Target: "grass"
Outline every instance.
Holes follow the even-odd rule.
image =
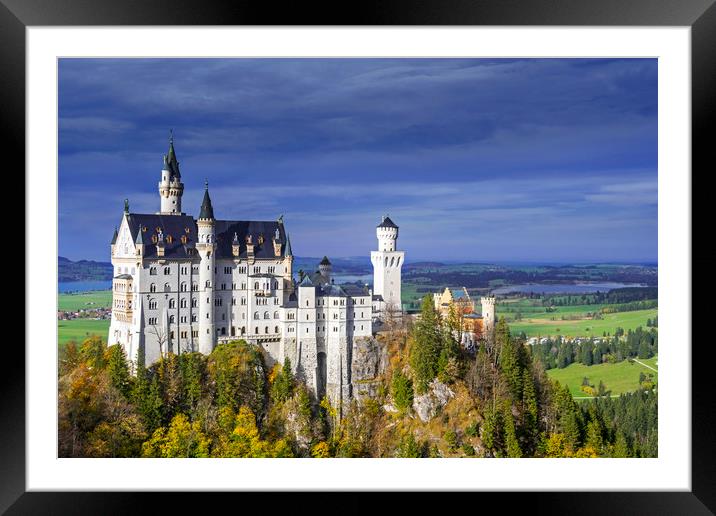
[[[94,291],[76,294],[72,294],[62,293],[58,294],[58,310],[67,311],[76,311],[80,309],[88,309],[106,307],[110,307],[112,298],[112,294],[111,290],[105,290],[101,291]]]
[[[105,341],[108,335],[110,320],[78,319],[58,320],[58,345],[61,350],[69,342],[74,340],[81,344],[88,336],[98,335]],[[72,294],[62,293],[58,294],[58,310],[67,311],[76,311],[82,309],[102,308],[111,306],[112,291],[107,290]]]
[[[58,321],[58,344],[61,350],[69,342],[74,340],[80,345],[88,336],[97,335],[106,341],[109,329],[110,321],[106,320],[78,319],[72,320],[62,320]]]
[[[601,380],[604,384],[607,390],[611,390],[611,395],[617,395],[639,389],[639,373],[654,374],[654,380],[658,382],[658,373],[637,363],[625,360],[617,363],[607,363],[589,366],[577,363],[572,364],[562,369],[551,369],[547,371],[549,377],[558,381],[562,386],[566,384],[575,399],[589,397],[580,389],[584,376],[589,379],[590,384],[597,388]],[[647,359],[637,359],[641,362],[657,369],[658,356]]]
[[[603,314],[603,319],[596,320],[592,319],[564,320],[559,319],[568,312],[559,312],[526,316],[524,313],[521,321],[508,321],[512,333],[524,332],[528,337],[539,336],[553,336],[560,335],[569,337],[586,336],[600,337],[605,332],[613,334],[616,328],[620,327],[625,330],[634,329],[640,326],[646,328],[647,319],[654,319],[657,315],[658,309],[653,309]],[[570,315],[578,315],[579,311],[571,311]],[[592,311],[596,305],[588,305]],[[578,308],[576,307],[563,307],[567,308]],[[556,320],[551,320],[552,316]]]

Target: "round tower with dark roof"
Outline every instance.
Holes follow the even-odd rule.
[[[323,277],[325,282],[328,283],[330,282],[332,270],[332,265],[329,259],[325,255],[319,264],[319,274]]]
[[[393,313],[402,311],[401,290],[401,273],[404,257],[404,251],[397,251],[398,226],[385,214],[376,229],[379,250],[370,252],[374,271],[374,294],[382,304],[382,309]]]
[[[160,196],[160,214],[173,215],[183,215],[181,208],[181,203],[184,186],[181,180],[179,165],[174,148],[173,141],[173,132],[170,136],[168,153],[164,157],[164,162],[161,174],[161,180],[158,185]]]
[[[197,223],[198,230],[196,248],[201,260],[199,268],[199,289],[203,294],[199,299],[199,351],[204,354],[209,354],[213,349],[216,340],[214,318],[214,277],[216,244],[215,239],[215,221],[213,209],[208,189],[208,182],[206,182],[204,195]]]

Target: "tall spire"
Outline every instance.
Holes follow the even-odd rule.
[[[288,234],[286,234],[286,243],[285,256],[293,256],[291,247],[290,238]]]
[[[112,240],[111,239],[111,243],[113,246],[116,242],[118,237],[118,231],[117,227],[115,227]]]
[[[177,159],[174,147],[174,143],[173,130],[170,130],[169,146],[169,150],[167,154],[164,159],[166,169],[170,171],[170,174],[178,179],[182,178],[181,177],[179,169],[179,163]]]
[[[199,219],[214,219],[213,209],[208,189],[208,181],[205,181],[205,191],[203,199],[199,216]]]

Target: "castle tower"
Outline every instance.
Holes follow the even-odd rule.
[[[161,174],[161,180],[158,185],[160,197],[160,214],[177,215],[183,214],[181,211],[181,202],[184,186],[181,181],[181,177],[173,143],[173,132],[170,137],[170,144],[168,154],[164,156],[164,162]]]
[[[214,274],[216,245],[215,240],[215,222],[213,210],[208,190],[208,181],[205,185],[205,192],[197,224],[198,228],[198,240],[196,247],[201,259],[199,270],[199,291],[203,293],[199,298],[199,351],[204,354],[209,354],[213,350],[215,338],[214,311]]]
[[[371,251],[371,260],[374,270],[373,294],[382,296],[386,307],[399,311],[402,307],[401,298],[401,270],[405,253],[396,249],[399,228],[388,216],[384,216],[381,223],[376,229],[379,251]]]
[[[483,322],[483,330],[486,338],[490,339],[494,336],[495,322],[495,297],[491,296],[487,296],[485,297],[481,297],[481,303]]]
[[[332,270],[332,264],[325,255],[319,264],[319,272],[322,277],[326,283],[330,283]]]

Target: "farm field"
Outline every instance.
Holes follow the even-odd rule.
[[[81,344],[83,340],[90,336],[95,335],[101,336],[103,340],[106,340],[108,333],[110,324],[110,320],[76,319],[72,320],[58,320],[58,345],[61,350],[67,343],[74,340]]]
[[[76,294],[70,294],[62,293],[58,294],[58,310],[65,311],[74,311],[82,309],[89,309],[107,307],[111,305],[112,294],[111,290],[105,290],[103,291],[95,291]]]
[[[639,386],[639,373],[654,374],[654,380],[658,382],[658,373],[638,363],[625,360],[617,363],[607,363],[589,366],[579,363],[574,363],[563,369],[551,369],[547,371],[549,377],[558,381],[562,385],[566,384],[575,399],[588,397],[580,388],[584,377],[588,378],[590,383],[596,388],[601,380],[607,389],[611,391],[612,396],[636,390]],[[653,368],[658,370],[658,355],[648,359],[637,359],[641,362]]]
[[[613,334],[616,328],[620,327],[625,330],[634,329],[640,326],[646,328],[647,319],[654,319],[658,313],[658,309],[653,309],[603,314],[603,318],[597,320],[591,319],[561,320],[561,315],[576,315],[580,313],[577,309],[570,312],[562,311],[560,306],[560,311],[554,313],[534,314],[523,314],[522,320],[518,321],[511,320],[506,316],[512,333],[524,332],[528,337],[561,335],[569,337],[584,336],[602,336],[604,332]],[[581,305],[590,307],[582,313],[595,310],[598,305]],[[573,306],[564,308],[576,309],[580,307]],[[507,315],[498,310],[497,315]]]

